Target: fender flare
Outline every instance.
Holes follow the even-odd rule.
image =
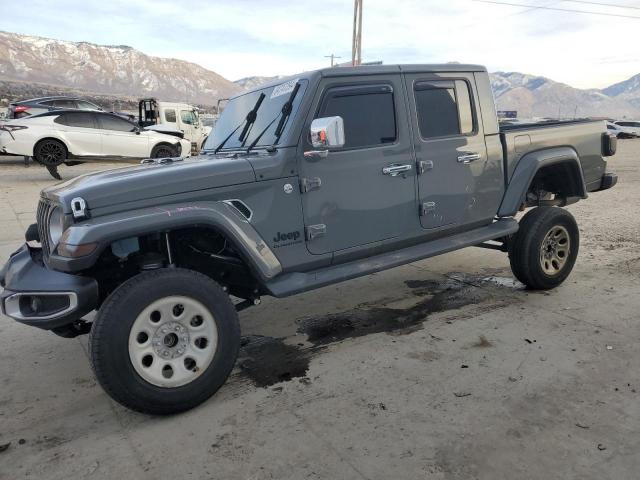
[[[571,147],[559,147],[529,152],[520,159],[509,182],[498,211],[498,217],[506,217],[515,215],[524,201],[530,185],[538,171],[548,166],[562,164],[569,164],[576,175],[578,180],[578,196],[583,199],[588,197],[583,172],[577,152]]]
[[[252,270],[264,281],[271,279],[282,271],[282,266],[272,251],[247,219],[234,207],[222,201],[181,203],[138,209],[82,221],[69,227],[63,234],[64,242],[71,245],[80,245],[90,243],[97,243],[98,247],[92,254],[77,258],[68,258],[52,253],[47,263],[54,269],[71,272],[75,272],[91,268],[102,252],[112,243],[117,240],[159,232],[163,232],[186,227],[203,226],[216,229],[229,238],[240,251]]]

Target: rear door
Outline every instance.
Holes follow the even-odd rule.
[[[101,127],[102,149],[102,155],[108,157],[123,157],[144,158],[149,156],[149,138],[147,132],[137,133],[135,125],[115,115],[96,113],[95,115],[98,119]]]
[[[416,228],[415,170],[408,127],[406,105],[403,98],[401,78],[399,74],[333,78],[327,78],[322,81],[306,124],[306,132],[313,118],[339,116],[343,117],[346,142],[343,148],[330,151],[326,158],[301,154],[301,189],[308,250],[315,255],[333,252],[398,237]],[[403,167],[404,171],[396,175],[385,174],[384,169],[391,166]],[[313,150],[306,133],[302,142],[303,151]]]
[[[486,212],[476,214],[474,209],[476,188],[482,183],[477,181],[487,174],[487,154],[482,126],[477,113],[478,100],[475,94],[473,74],[457,73],[449,74],[427,74],[413,73],[404,75],[412,114],[414,141],[418,174],[418,183],[420,223],[424,229],[443,228],[456,228],[465,224],[473,223]],[[497,172],[489,172],[492,176]]]
[[[102,138],[94,114],[90,112],[79,112],[69,112],[58,116],[54,121],[56,128],[67,145],[71,153],[76,156],[100,156]]]

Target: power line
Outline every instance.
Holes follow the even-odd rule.
[[[614,17],[636,19],[640,20],[640,16],[635,16],[591,11],[568,9],[552,7],[546,7],[527,4],[512,3],[493,0],[473,0],[471,1],[482,3],[493,4],[517,7],[527,7],[532,9],[536,9],[557,11],[595,15]]]
[[[628,5],[615,4],[599,2],[590,1],[582,0],[562,0],[565,2],[584,4],[603,6],[619,8],[624,8],[629,9],[640,10],[640,7],[636,6]]]

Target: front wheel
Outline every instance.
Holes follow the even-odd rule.
[[[156,414],[173,414],[190,409],[206,400],[220,388],[230,373],[237,357],[240,341],[240,333],[236,310],[229,298],[218,284],[202,274],[188,270],[171,268],[145,272],[130,279],[115,290],[103,304],[92,327],[89,343],[92,367],[100,384],[112,398],[127,407],[143,413]]]
[[[535,289],[551,289],[561,284],[570,274],[577,258],[579,247],[579,232],[577,224],[573,216],[566,210],[556,207],[537,207],[527,213],[521,220],[519,229],[510,242],[509,257],[512,270],[517,279],[529,287]]]
[[[152,150],[151,154],[151,158],[171,158],[179,156],[175,148],[172,146],[164,144],[160,144],[155,146]]]

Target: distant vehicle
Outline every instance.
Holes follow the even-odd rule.
[[[632,136],[631,135],[623,131],[623,127],[621,127],[618,125],[607,120],[606,124],[608,132],[613,134],[618,138],[629,138]]]
[[[8,121],[0,126],[0,154],[27,156],[48,167],[56,167],[61,164],[73,165],[80,161],[110,159],[134,159],[190,156],[190,142],[181,138],[180,132],[165,133],[145,130],[130,122],[114,114],[96,111],[60,110]]]
[[[139,126],[154,129],[157,124],[163,127],[171,127],[180,131],[184,134],[184,138],[191,142],[191,150],[193,154],[197,154],[202,148],[208,136],[211,131],[211,127],[204,126],[200,120],[199,115],[199,111],[197,107],[184,103],[179,103],[161,102],[154,98],[140,99],[139,106]]]
[[[626,138],[633,138],[640,137],[640,121],[623,121],[617,121],[613,123],[618,126],[623,133],[629,137]]]
[[[54,110],[67,109],[72,109],[96,111],[105,111],[100,106],[77,97],[58,96],[54,97],[44,97],[9,103],[9,118],[16,119],[39,114]]]

